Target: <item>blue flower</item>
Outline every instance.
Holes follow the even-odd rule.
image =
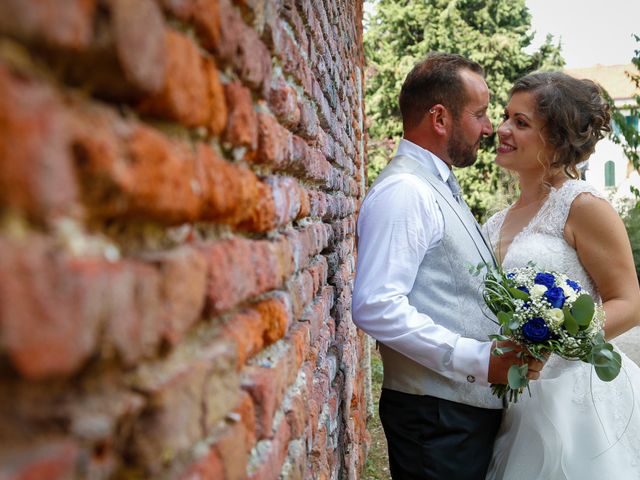
[[[506,276],[508,279],[512,279],[516,277],[515,273],[511,272],[510,272],[506,274]]]
[[[554,287],[555,283],[555,278],[552,274],[548,273],[539,273],[535,275],[534,283],[537,284],[543,285],[549,288]]]
[[[568,279],[567,278],[566,283],[567,285],[577,292],[580,292],[582,289],[578,283],[572,280]]]
[[[517,289],[527,294],[531,294],[530,293],[529,289],[525,286],[518,286]]]
[[[562,288],[558,287],[554,287],[548,289],[544,294],[544,296],[551,305],[555,308],[562,308],[565,302],[566,297]]]
[[[535,343],[541,342],[547,340],[550,336],[550,332],[548,327],[542,318],[538,317],[533,317],[526,322],[522,327],[522,332],[524,337],[528,340]]]

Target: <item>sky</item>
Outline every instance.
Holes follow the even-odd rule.
[[[640,34],[640,0],[525,0],[532,15],[532,29],[537,33],[532,46],[536,46],[543,42],[547,33],[552,34],[556,40],[561,40],[562,52],[567,68],[573,68],[593,66],[597,64],[609,65],[630,63],[636,49],[640,49],[640,44],[635,41],[632,34]]]

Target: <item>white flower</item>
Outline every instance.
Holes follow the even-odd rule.
[[[561,284],[561,287],[567,300],[567,301],[571,302],[575,301],[576,297],[576,293],[575,290],[565,283],[566,284]]]
[[[557,308],[553,308],[548,311],[549,320],[555,324],[557,325],[561,325],[564,321],[564,314],[562,310]]]
[[[543,285],[539,284],[535,284],[531,289],[530,294],[533,298],[539,298],[547,291],[547,287]]]

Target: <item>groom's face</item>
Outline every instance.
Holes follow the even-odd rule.
[[[493,130],[491,123],[487,115],[487,111],[490,97],[488,88],[483,77],[469,70],[464,69],[460,73],[464,85],[467,101],[458,116],[453,121],[447,147],[447,152],[452,165],[459,167],[471,166],[476,161],[478,151],[482,137],[491,134]]]

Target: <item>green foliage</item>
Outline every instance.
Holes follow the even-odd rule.
[[[619,128],[621,133],[612,132],[611,136],[613,140],[621,145],[626,156],[632,163],[636,170],[640,170],[640,131],[632,125],[627,123],[625,119],[625,115],[640,117],[640,95],[635,95],[634,100],[636,102],[629,105],[624,105],[617,107],[612,110],[612,118]],[[635,55],[631,62],[636,66],[637,72],[627,72],[630,78],[637,88],[640,88],[640,48],[635,50]],[[636,42],[640,43],[640,35],[635,35]]]
[[[637,206],[629,210],[623,218],[623,221],[625,225],[632,249],[635,266],[639,279],[640,277],[640,206]]]
[[[524,0],[378,0],[369,2],[375,6],[375,13],[366,19],[364,42],[367,65],[366,84],[366,104],[369,136],[368,163],[369,182],[372,182],[391,157],[402,132],[398,98],[402,82],[413,65],[432,51],[444,51],[461,54],[481,64],[486,72],[486,79],[492,94],[489,115],[493,123],[497,125],[507,101],[510,87],[516,79],[534,70],[560,68],[564,63],[560,55],[559,46],[553,45],[550,36],[536,52],[530,54],[523,51],[533,41],[529,32],[531,17]],[[470,207],[479,218],[484,218],[487,212],[497,207],[496,202],[509,196],[509,181],[494,163],[495,145],[489,145],[480,155],[476,165],[456,172]]]

